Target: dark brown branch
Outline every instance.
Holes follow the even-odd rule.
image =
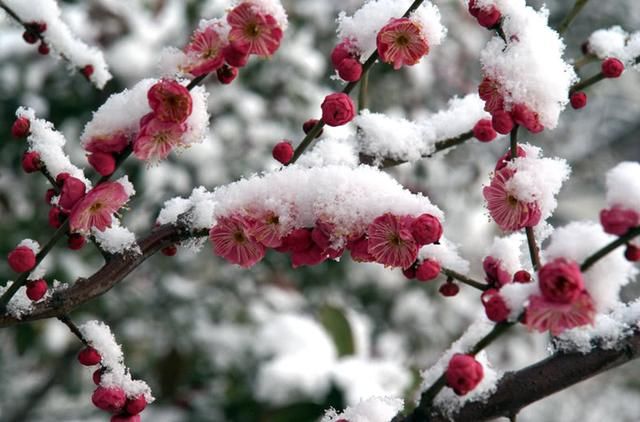
[[[582,272],[586,271],[599,260],[617,248],[627,243],[635,237],[640,235],[640,226],[631,229],[626,233],[605,246],[587,258],[582,264],[580,268]]]
[[[465,142],[473,137],[473,131],[468,131],[455,137],[436,142],[434,152],[426,155],[423,155],[422,158],[430,158],[433,154],[461,144]],[[400,160],[396,160],[391,158],[377,157],[361,153],[359,158],[362,164],[373,165],[377,163],[379,168],[387,168],[406,163],[408,161]]]
[[[468,277],[464,275],[454,271],[447,268],[441,268],[441,273],[464,284],[468,285],[482,291],[490,290],[490,286],[488,284],[479,282]]]
[[[142,254],[132,254],[116,255],[94,274],[88,278],[80,278],[68,288],[54,293],[51,298],[41,303],[35,304],[32,313],[23,316],[20,320],[8,315],[0,316],[0,328],[31,321],[48,318],[64,316],[77,307],[105,293],[121,281],[144,261],[162,248],[189,238],[202,237],[209,233],[205,230],[198,232],[191,232],[182,224],[174,225],[164,225],[155,229],[147,236],[138,241]]]
[[[640,333],[637,332],[622,342],[616,350],[607,350],[597,347],[587,354],[559,352],[537,363],[518,371],[507,372],[499,382],[496,392],[485,402],[471,402],[466,405],[450,419],[435,410],[428,419],[414,419],[412,415],[396,420],[408,422],[410,421],[427,420],[435,422],[454,421],[482,421],[500,417],[509,417],[515,414],[528,405],[589,378],[638,358],[640,354]]]

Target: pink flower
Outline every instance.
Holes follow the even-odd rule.
[[[88,192],[72,209],[69,218],[71,232],[88,233],[93,226],[98,230],[102,231],[111,226],[112,219],[112,215],[116,212],[128,201],[129,197],[121,183],[115,182],[105,182],[97,186]]]
[[[331,259],[335,259],[342,255],[344,251],[344,247],[336,249],[331,242],[332,236],[335,230],[333,225],[320,220],[318,220],[315,227],[312,229],[311,234],[312,241],[321,249],[324,255]]]
[[[129,143],[128,135],[119,132],[113,134],[101,136],[94,136],[86,143],[85,148],[87,152],[95,153],[99,152],[106,153],[120,153],[126,148]]]
[[[156,119],[166,123],[183,123],[192,114],[192,99],[189,91],[181,84],[176,81],[172,80],[163,79],[152,86],[147,93],[148,102],[154,113]]]
[[[311,266],[316,265],[326,260],[328,256],[324,253],[323,249],[314,243],[312,243],[309,248],[301,251],[295,251],[291,253],[291,258],[292,268],[297,268],[301,266]]]
[[[485,280],[490,284],[498,288],[499,288],[506,284],[511,282],[512,278],[509,272],[504,269],[502,265],[502,261],[495,258],[491,256],[486,256],[483,261],[483,268],[485,272]]]
[[[92,396],[92,401],[95,406],[102,410],[112,413],[117,413],[125,406],[126,400],[125,392],[119,387],[105,387],[99,386],[94,392]]]
[[[257,218],[251,220],[249,230],[250,235],[257,241],[261,243],[266,247],[274,248],[282,246],[283,241],[281,232],[282,228],[279,218],[274,212],[269,211],[261,213]]]
[[[497,135],[496,131],[492,125],[492,121],[488,119],[481,119],[474,125],[473,130],[473,134],[475,138],[482,142],[489,142],[495,139]]]
[[[7,260],[9,265],[12,270],[18,273],[21,273],[32,270],[36,265],[36,254],[30,247],[26,246],[18,246],[9,253]]]
[[[359,60],[353,58],[347,57],[340,62],[336,68],[341,79],[349,82],[353,82],[358,81],[361,77],[363,70],[362,65]]]
[[[412,221],[410,226],[412,235],[419,246],[435,243],[437,243],[442,235],[443,230],[440,221],[433,215],[425,213],[419,216],[419,217]]]
[[[350,39],[345,39],[335,46],[331,53],[330,57],[334,68],[337,69],[339,65],[344,59],[349,58],[355,58],[355,59],[359,58],[352,53],[352,43]]]
[[[514,104],[511,110],[511,116],[514,122],[519,125],[523,126],[531,132],[533,133],[537,133],[541,132],[544,128],[540,123],[538,118],[538,114],[533,111],[528,107],[524,104],[518,103],[519,104]]]
[[[507,152],[500,157],[496,164],[494,171],[498,171],[506,167],[509,161],[510,162],[512,158],[511,150],[508,150]],[[522,147],[518,146],[516,152],[516,156],[519,157],[526,157],[526,153],[524,149]]]
[[[248,268],[260,261],[265,256],[265,247],[253,238],[250,233],[251,229],[250,222],[241,217],[235,216],[229,217],[220,217],[215,225],[210,231],[209,236],[216,254],[235,264]]]
[[[404,65],[415,65],[425,55],[429,53],[429,45],[423,35],[419,25],[408,18],[401,18],[399,19],[392,19],[378,32],[376,40],[378,53],[382,61],[393,64],[394,69],[398,69]]]
[[[461,396],[466,394],[475,388],[481,381],[484,375],[482,365],[471,355],[455,353],[449,363],[445,375],[446,381],[448,386],[453,389],[456,394]]]
[[[514,126],[514,122],[510,114],[503,110],[499,109],[493,111],[491,123],[496,132],[503,134],[509,134],[512,130]]]
[[[529,303],[526,309],[525,318],[525,323],[530,330],[535,330],[541,332],[550,331],[552,335],[556,336],[560,334],[565,330],[584,325],[592,324],[595,316],[595,309],[593,301],[587,291],[582,291],[576,299],[569,303],[558,303],[550,301],[541,296],[536,295],[529,297]]]
[[[605,232],[613,235],[622,236],[630,229],[639,225],[640,225],[640,215],[635,210],[622,208],[623,207],[615,206],[610,209],[605,209],[600,212],[600,221]]]
[[[601,64],[601,70],[603,75],[607,78],[616,78],[620,76],[623,72],[625,68],[624,64],[620,60],[616,58],[606,58]]]
[[[327,125],[335,127],[343,125],[351,121],[355,115],[355,106],[349,95],[342,93],[336,93],[326,96],[321,106],[322,112],[322,119]]]
[[[441,270],[441,266],[439,262],[433,259],[426,259],[417,266],[415,276],[420,281],[429,281],[433,280],[439,276]]]
[[[490,185],[483,188],[483,195],[487,202],[488,209],[491,216],[502,230],[507,231],[515,231],[527,227],[535,226],[540,220],[541,216],[540,210],[536,202],[526,203],[519,200],[507,190],[506,182],[516,173],[511,169],[507,167],[496,171]]]
[[[196,77],[212,72],[222,66],[224,60],[223,49],[226,44],[226,40],[222,38],[213,26],[209,26],[204,29],[194,32],[191,40],[184,50],[187,56],[187,64],[183,65],[183,70]]]
[[[580,269],[577,263],[563,258],[558,258],[542,266],[539,272],[539,283],[540,289],[545,299],[551,302],[566,304],[575,301],[584,289],[584,283]]]
[[[502,95],[500,91],[501,89],[500,84],[496,81],[490,78],[485,77],[481,82],[478,88],[478,92],[481,99],[485,101],[484,110],[491,113],[504,108],[504,100]]]
[[[350,251],[351,257],[355,262],[375,262],[375,257],[368,252],[369,246],[369,241],[365,233],[358,237],[347,241],[347,249]]]
[[[506,320],[510,314],[510,310],[503,298],[497,290],[493,289],[489,289],[481,294],[481,299],[484,306],[486,315],[488,319],[494,322],[501,322]]]
[[[58,204],[64,211],[70,211],[75,205],[79,201],[84,197],[86,188],[85,184],[80,179],[70,176],[65,179],[62,187]]]
[[[410,225],[401,218],[389,213],[376,218],[368,227],[367,231],[368,235],[368,252],[374,257],[376,261],[387,266],[407,268],[413,264],[416,259],[418,250],[418,246],[411,233]]]
[[[102,176],[110,176],[115,171],[116,167],[116,160],[113,154],[100,152],[94,152],[87,157],[89,164]]]
[[[161,160],[166,158],[173,148],[182,145],[182,136],[186,130],[186,124],[167,123],[148,115],[141,120],[142,127],[134,142],[133,150],[134,154],[138,159],[145,160]]]
[[[285,252],[302,252],[310,248],[313,242],[311,235],[311,230],[306,228],[299,228],[291,231],[288,235],[284,237],[280,251]]]
[[[283,35],[282,30],[273,16],[261,12],[257,6],[247,2],[243,2],[232,10],[227,16],[227,21],[231,27],[229,35],[229,39],[232,43],[248,45],[248,54],[256,54],[262,56],[271,56],[278,48]]]

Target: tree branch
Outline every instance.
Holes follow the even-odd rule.
[[[434,411],[428,420],[434,422],[457,421],[482,421],[500,417],[509,417],[515,414],[528,405],[596,375],[619,366],[640,357],[640,332],[636,332],[621,343],[616,350],[606,350],[600,347],[596,347],[586,354],[575,352],[558,352],[551,356],[519,371],[507,372],[498,383],[496,392],[485,402],[471,402],[462,407],[456,414],[449,418],[440,412]],[[403,421],[415,421],[419,420],[406,417]]]
[[[0,328],[14,325],[20,323],[55,317],[61,317],[83,304],[105,293],[121,281],[144,261],[158,251],[167,246],[190,238],[207,236],[208,230],[194,232],[181,222],[175,225],[168,224],[155,228],[149,235],[137,241],[142,253],[138,254],[127,253],[123,255],[115,255],[102,267],[94,274],[88,278],[80,278],[69,288],[55,292],[50,299],[34,305],[34,309],[31,314],[25,315],[20,319],[7,315],[0,316]]]

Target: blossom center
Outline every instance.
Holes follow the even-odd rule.
[[[256,37],[257,39],[260,34],[260,28],[258,24],[254,22],[251,22],[245,26],[245,34],[247,37],[255,39]]]
[[[243,243],[247,240],[246,239],[244,235],[241,231],[237,231],[233,233],[233,238],[236,243]]]
[[[398,36],[396,39],[396,44],[401,47],[403,47],[407,46],[410,42],[409,37],[405,34],[404,33],[399,35]]]

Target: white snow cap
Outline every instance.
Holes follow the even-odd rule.
[[[603,59],[610,57],[618,58],[628,66],[634,64],[635,59],[640,56],[640,30],[630,34],[624,30],[619,26],[614,26],[607,29],[600,29],[593,32],[588,39],[588,48],[590,53],[595,54],[598,58]],[[636,65],[634,69],[640,69]]]
[[[104,369],[104,372],[101,377],[100,385],[104,387],[119,387],[123,389],[128,398],[134,398],[143,394],[148,404],[154,401],[150,388],[144,381],[138,380],[133,380],[129,371],[124,364],[124,357],[121,347],[117,342],[109,327],[104,322],[92,320],[78,327],[89,344],[98,351],[101,357],[101,364]]]
[[[622,162],[607,172],[606,179],[606,202],[609,207],[613,207],[618,206],[624,208],[633,210],[640,213],[640,163],[634,162]]]
[[[457,272],[463,274],[467,274],[469,271],[469,262],[459,255],[458,246],[447,239],[443,237],[439,240],[439,244],[430,244],[421,247],[418,254],[418,261],[421,262],[426,259],[431,259],[436,261],[443,267]]]
[[[35,112],[32,108],[19,107],[15,114],[18,118],[23,117],[29,120],[30,124],[30,133],[27,139],[29,146],[29,151],[36,151],[39,155],[42,162],[51,175],[55,178],[61,173],[65,172],[83,181],[88,190],[91,186],[91,183],[84,175],[83,171],[71,163],[69,156],[63,150],[66,140],[63,134],[55,130],[52,123],[43,119],[36,118]]]
[[[619,289],[635,278],[637,270],[632,263],[625,259],[622,248],[618,248],[605,256],[583,273],[585,287],[593,299],[598,312],[603,312],[612,308],[619,300]],[[574,222],[564,227],[556,229],[551,238],[550,243],[544,251],[544,257],[546,262],[559,258],[564,258],[575,261],[580,265],[585,259],[617,238],[605,233],[600,225],[592,222]]]
[[[65,57],[79,70],[90,64],[93,68],[93,72],[89,78],[94,85],[100,89],[112,78],[103,55],[101,51],[86,44],[74,36],[67,24],[61,20],[61,12],[56,1],[52,0],[6,0],[5,4],[17,14],[25,23],[36,22],[46,23],[46,29],[42,34],[47,45],[54,51]]]
[[[490,118],[490,114],[484,111],[484,103],[477,94],[470,94],[462,98],[455,97],[449,101],[447,108],[420,120],[412,121],[379,113],[374,113],[364,110],[356,117],[355,122],[360,130],[358,142],[360,151],[367,155],[380,158],[389,158],[402,161],[416,161],[434,152],[436,142],[455,137],[471,130],[478,120],[485,118]]]
[[[502,28],[508,42],[507,44],[497,35],[492,38],[480,54],[484,75],[500,84],[500,93],[504,96],[506,109],[510,110],[513,104],[522,103],[538,114],[540,123],[546,128],[552,129],[557,126],[559,115],[568,102],[569,88],[578,80],[573,67],[563,60],[565,45],[559,34],[548,26],[549,11],[544,7],[538,12],[526,5],[525,0],[494,0],[493,2],[503,15]]]
[[[92,228],[91,232],[101,249],[111,254],[122,254],[129,251],[135,254],[141,254],[141,251],[138,244],[137,245],[135,234],[130,231],[125,227],[123,227],[118,219],[113,217],[111,226],[103,231]]]
[[[526,157],[519,157],[512,160],[508,163],[508,167],[517,171],[513,177],[507,181],[506,187],[509,192],[520,201],[528,203],[536,202],[541,212],[541,222],[549,218],[557,206],[556,196],[559,192],[563,182],[567,180],[571,170],[565,159],[557,158],[542,158],[542,149],[528,144],[520,144],[526,153]]]
[[[364,63],[371,54],[377,49],[376,38],[379,30],[393,18],[401,18],[408,9],[412,2],[411,0],[368,0],[362,7],[355,12],[353,16],[347,16],[344,11],[339,14],[337,31],[339,42],[346,39],[350,41],[355,53],[360,56],[360,60]],[[426,1],[408,17],[419,25],[423,35],[430,47],[440,44],[446,35],[446,30],[440,22],[440,11],[432,2]]]
[[[490,256],[500,261],[502,269],[503,269],[513,276],[516,272],[524,268],[521,259],[522,252],[521,249],[525,239],[524,234],[517,232],[505,237],[495,237],[493,242],[488,251],[487,256]]]
[[[6,313],[19,320],[25,315],[27,315],[31,313],[33,309],[33,301],[30,300],[26,294],[26,286],[21,286],[16,292],[9,302],[6,307]],[[8,281],[5,286],[0,286],[0,296],[6,292],[15,281]]]
[[[341,419],[345,419],[351,422],[388,422],[400,412],[404,407],[403,399],[387,397],[373,397],[362,401],[355,405],[347,407],[343,412],[339,413],[333,409],[328,410],[320,422],[335,422]]]

